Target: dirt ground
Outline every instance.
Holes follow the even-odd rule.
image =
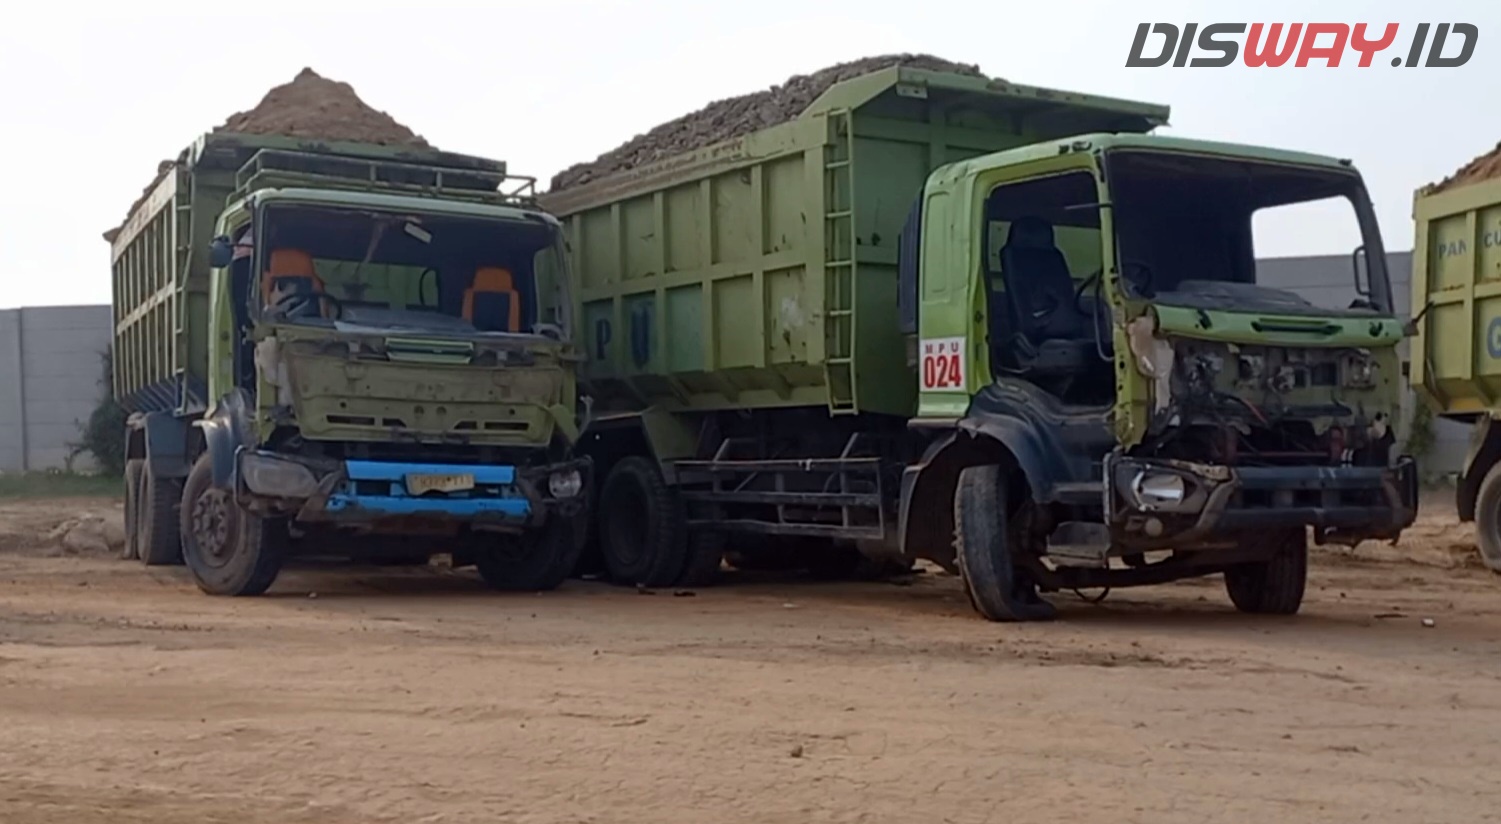
[[[0,502],[0,820],[8,824],[384,822],[1132,822],[1283,821],[1475,822],[1495,819],[1501,800],[1494,766],[1501,726],[1501,578],[1482,570],[1441,498],[1401,547],[1320,553],[1303,613],[1292,619],[1258,619],[1233,612],[1218,579],[1114,593],[1098,607],[1066,594],[1062,620],[1047,625],[999,626],[974,617],[953,578],[936,572],[897,583],[829,584],[747,577],[690,596],[648,595],[580,581],[543,596],[487,593],[471,575],[439,570],[300,570],[285,575],[266,598],[233,600],[200,596],[181,569],[148,569],[95,551],[60,548],[42,538],[61,519],[113,507],[98,501]]]

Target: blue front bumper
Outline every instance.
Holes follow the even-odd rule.
[[[516,483],[516,469],[512,466],[484,466],[449,464],[425,464],[361,461],[346,461],[345,478],[328,497],[325,509],[331,513],[359,513],[376,517],[415,516],[431,516],[468,519],[488,515],[496,515],[507,519],[524,520],[531,514],[533,506],[526,494]],[[459,492],[412,495],[406,481],[412,475],[446,475],[451,474],[473,475],[474,489]]]

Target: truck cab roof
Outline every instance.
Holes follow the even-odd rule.
[[[978,173],[1076,152],[1106,152],[1126,150],[1166,152],[1248,160],[1282,165],[1326,168],[1332,171],[1355,173],[1351,160],[1317,154],[1227,142],[1179,138],[1152,134],[1094,132],[1077,135],[1001,151],[964,160],[942,167],[935,171],[931,180],[949,182]]]

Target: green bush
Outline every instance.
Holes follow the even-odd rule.
[[[123,474],[125,459],[125,433],[126,411],[114,400],[112,384],[112,355],[107,349],[102,355],[102,396],[86,423],[81,428],[81,441],[75,445],[74,455],[86,451],[93,458],[101,474],[118,477]]]
[[[1434,418],[1432,410],[1422,398],[1414,398],[1412,418],[1405,446],[1406,453],[1418,459],[1424,458],[1435,443]]]

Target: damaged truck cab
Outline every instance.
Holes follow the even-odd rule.
[[[499,589],[551,589],[564,581],[578,558],[590,463],[570,458],[576,432],[570,293],[559,223],[530,204],[531,180],[508,176],[499,162],[438,152],[219,133],[190,148],[114,240],[117,293],[117,394],[130,411],[127,509],[139,525],[138,555],[149,563],[185,562],[201,588],[212,594],[256,595],[271,585],[284,558],[293,553],[418,562],[445,551]]]
[[[1295,613],[1304,595],[1309,527],[1317,543],[1393,539],[1416,517],[1417,479],[1414,463],[1394,450],[1402,377],[1397,350],[1404,328],[1396,318],[1377,225],[1361,177],[1348,161],[1288,152],[1145,135],[1091,134],[992,154],[943,167],[932,175],[903,232],[900,317],[920,379],[919,413],[910,425],[938,434],[902,478],[901,532],[908,547],[942,548],[934,559],[961,570],[976,608],[991,619],[1037,619],[1053,613],[1038,591],[1138,585],[1221,572],[1235,607],[1253,613]],[[1361,243],[1352,258],[1358,300],[1326,307],[1259,281],[1252,223],[1260,212],[1323,201],[1357,225]]]
[[[703,585],[720,567],[804,569],[821,577],[866,576],[930,561],[961,575],[977,610],[991,620],[1026,620],[1054,614],[1040,592],[1161,582],[1223,572],[1234,604],[1246,612],[1292,613],[1303,598],[1308,528],[1320,542],[1395,537],[1416,515],[1413,464],[1393,454],[1402,377],[1395,348],[1405,331],[1394,315],[1380,238],[1360,175],[1346,162],[1301,154],[1156,137],[1168,107],[916,67],[892,66],[836,82],[791,121],[646,165],[582,181],[543,195],[544,206],[565,221],[580,288],[581,384],[593,402],[579,447],[595,461],[598,552],[611,579],[650,586]],[[1257,266],[1258,226],[1303,214],[1307,207],[1348,226],[1358,293],[1319,305],[1283,288]]]

